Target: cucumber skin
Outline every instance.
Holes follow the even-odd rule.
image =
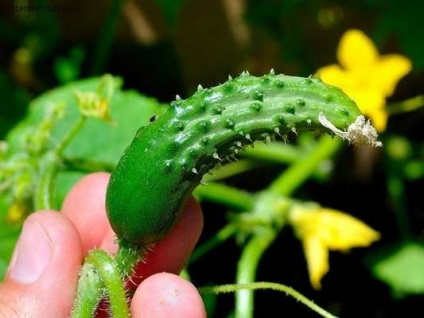
[[[166,235],[175,223],[188,197],[201,180],[202,176],[218,163],[254,141],[305,129],[314,129],[329,131],[318,122],[318,115],[322,112],[338,129],[345,130],[361,113],[355,103],[338,88],[324,84],[318,79],[269,74],[262,77],[254,77],[244,73],[239,77],[210,89],[200,89],[189,99],[172,102],[168,110],[152,123],[138,131],[134,139],[123,155],[112,173],[107,190],[106,203],[107,214],[112,227],[119,239],[142,247],[158,241]]]

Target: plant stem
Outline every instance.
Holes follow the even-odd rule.
[[[54,150],[54,152],[58,157],[62,157],[63,153],[63,151],[77,133],[82,127],[86,121],[87,117],[80,115],[78,119],[63,138],[60,140],[58,144]]]
[[[78,284],[77,296],[75,300],[71,315],[72,318],[90,318],[94,317],[95,311],[99,303],[103,296],[102,292],[104,287],[100,278],[95,269],[93,265],[85,263],[82,268],[80,272],[80,278]]]
[[[119,248],[115,257],[115,262],[119,272],[120,272],[121,277],[125,277],[130,276],[133,272],[134,268],[141,259],[142,259],[149,247],[141,248],[134,245],[128,243],[122,240],[119,240]]]
[[[38,181],[36,187],[34,198],[34,206],[35,210],[48,210],[53,208],[52,198],[53,196],[53,184],[56,175],[58,171],[58,158],[54,154],[48,153],[47,155],[40,159],[40,172]]]
[[[216,183],[210,183],[205,186],[201,185],[195,189],[194,194],[200,201],[204,199],[220,203],[239,210],[248,211],[252,209],[254,202],[253,195],[249,193],[227,185]]]
[[[238,263],[236,280],[237,284],[245,284],[254,282],[259,261],[266,250],[276,237],[277,233],[276,231],[270,228],[265,228],[261,227],[253,235],[243,250],[241,257]],[[253,299],[254,295],[253,290],[240,290],[236,292],[235,315],[236,318],[249,318],[253,317],[254,301]]]
[[[34,207],[36,210],[53,209],[52,199],[53,189],[52,189],[54,180],[59,168],[59,164],[60,160],[63,156],[63,151],[84,124],[86,120],[86,116],[80,116],[64,137],[59,141],[55,149],[47,153],[40,160],[39,167],[40,165],[40,176],[36,188],[36,192],[34,198]]]
[[[68,158],[64,158],[63,161],[63,166],[64,166],[63,170],[75,171],[86,172],[88,173],[98,171],[107,171],[111,172],[113,169],[115,165],[115,163],[110,162],[106,162],[96,161],[88,159]]]
[[[268,189],[271,191],[287,196],[291,195],[298,187],[304,183],[322,161],[332,156],[341,146],[342,142],[339,138],[333,139],[330,136],[324,135],[317,143],[315,147],[307,154],[305,154],[303,159],[299,160],[282,173],[276,180],[272,182]]]
[[[218,168],[214,170],[210,174],[203,177],[203,181],[206,183],[219,180],[228,178],[248,171],[258,167],[262,165],[261,163],[256,160],[246,159],[242,159],[235,162],[233,162],[223,165]]]
[[[387,106],[389,114],[396,114],[408,112],[413,111],[420,108],[424,106],[424,95],[420,95],[416,96],[400,102],[398,103],[394,103]]]
[[[76,299],[72,313],[72,318],[92,318],[102,297],[108,296],[112,315],[113,318],[126,318],[130,317],[125,289],[123,283],[123,279],[131,275],[134,268],[137,263],[142,257],[144,249],[138,248],[119,240],[119,248],[115,258],[111,258],[105,251],[98,249],[92,250],[87,257],[81,271],[80,278],[78,284],[78,290]]]
[[[284,144],[280,142],[275,142],[268,144],[260,143],[256,143],[254,147],[245,149],[247,150],[243,153],[246,157],[253,158],[261,160],[265,160],[277,163],[286,164],[296,162],[304,153],[303,148],[302,150],[295,146],[288,144]]]
[[[408,210],[405,199],[405,186],[403,182],[399,176],[395,175],[395,173],[389,172],[387,183],[387,188],[390,195],[391,200],[393,204],[393,208],[397,226],[398,227],[400,236],[402,240],[407,240],[411,238],[410,223],[408,216]]]
[[[312,310],[319,314],[323,317],[328,318],[336,318],[335,316],[328,312],[324,309],[320,307],[303,295],[292,288],[288,286],[281,284],[270,282],[252,282],[254,283],[238,284],[231,284],[216,286],[206,287],[202,287],[198,289],[200,293],[204,294],[211,293],[216,294],[221,293],[225,293],[236,292],[244,289],[253,290],[261,289],[262,290],[273,290],[285,293],[308,307]]]
[[[118,268],[115,261],[104,251],[99,249],[95,249],[90,252],[86,259],[86,263],[92,265],[93,267],[100,277],[103,284],[109,300],[111,313],[113,318],[129,318],[130,314],[127,302],[126,301],[126,294]]]

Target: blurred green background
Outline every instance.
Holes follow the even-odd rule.
[[[401,81],[389,102],[398,102],[424,93],[424,29],[422,25],[424,2],[420,0],[352,0],[342,1],[320,0],[145,0],[100,0],[96,1],[70,0],[50,1],[0,0],[0,141],[25,114],[30,100],[48,90],[75,80],[109,73],[122,77],[125,89],[133,89],[167,103],[178,94],[186,98],[200,83],[205,87],[220,83],[244,70],[256,75],[267,73],[272,68],[279,72],[291,75],[308,76],[322,66],[336,62],[336,49],[340,36],[349,28],[360,29],[373,39],[381,53],[399,53],[411,59],[414,70]],[[343,317],[422,317],[424,313],[424,250],[420,244],[424,239],[424,203],[421,197],[424,183],[420,173],[404,174],[402,169],[412,161],[420,172],[424,165],[423,109],[390,117],[386,141],[404,143],[409,150],[408,154],[399,158],[394,155],[400,144],[392,143],[386,154],[364,158],[367,164],[360,166],[357,153],[350,149],[339,158],[339,165],[347,164],[352,170],[339,172],[330,183],[310,182],[297,194],[352,213],[382,233],[382,240],[370,249],[353,251],[348,257],[342,254],[331,255],[331,270],[324,280],[324,288],[317,292],[310,287],[300,244],[287,229],[262,259],[258,279],[282,282],[298,289],[331,311],[336,311]],[[234,282],[234,269],[227,264],[236,264],[239,253],[235,243],[229,241],[193,265],[189,270],[196,285]],[[258,292],[256,311],[259,318],[269,309],[302,317],[316,316],[292,300],[277,294]],[[396,256],[403,265],[394,271],[413,274],[407,287],[393,279],[377,279],[376,259],[389,259]],[[272,167],[230,180],[232,184],[254,191],[264,187],[276,171]],[[203,240],[217,231],[225,223],[225,211],[219,206],[210,203],[204,205],[206,222]],[[210,299],[217,304],[215,311],[216,317],[227,317],[233,305],[232,295]],[[401,189],[389,190],[389,171],[402,179]],[[400,210],[408,216],[393,213]],[[418,282],[415,289],[409,285]],[[398,255],[394,251],[407,253]]]

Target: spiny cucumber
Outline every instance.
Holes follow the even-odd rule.
[[[183,205],[194,188],[199,184],[203,175],[220,162],[224,161],[255,141],[268,139],[307,129],[329,130],[350,140],[357,138],[347,131],[361,114],[355,103],[338,88],[327,85],[317,78],[306,78],[281,75],[276,75],[272,72],[262,77],[254,77],[245,72],[237,78],[231,79],[221,85],[206,90],[200,86],[193,96],[184,100],[178,97],[170,106],[165,113],[153,118],[151,124],[139,130],[112,173],[107,191],[106,206],[109,219],[114,230],[120,239],[140,246],[144,246],[159,240],[167,233],[175,222]],[[367,143],[375,145],[375,135],[364,139]],[[362,127],[359,127],[360,140],[362,137]]]

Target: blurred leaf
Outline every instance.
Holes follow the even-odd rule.
[[[88,118],[84,126],[77,134],[65,150],[65,163],[69,163],[70,170],[86,173],[91,171],[106,170],[111,170],[133,138],[139,127],[148,124],[151,117],[160,112],[163,107],[155,99],[146,97],[134,91],[123,91],[118,89],[111,101],[111,114],[114,124],[108,124],[95,118]],[[52,107],[59,103],[65,104],[66,115],[57,123],[52,132],[52,140],[54,148],[54,142],[64,137],[79,117],[79,113],[75,96],[75,91],[94,91],[98,86],[99,78],[94,78],[74,82],[43,94],[31,102],[28,114],[8,135],[6,139],[9,147],[7,157],[25,151],[24,139],[27,134],[31,134],[33,130],[41,121],[48,107]],[[59,189],[62,185],[59,181],[56,184]],[[66,178],[62,178],[57,179],[63,180],[70,181]],[[117,85],[120,85],[120,80],[117,80]],[[75,180],[75,175],[70,179]],[[64,187],[68,189],[69,185]]]
[[[64,151],[64,161],[68,168],[57,175],[54,192],[56,208],[59,209],[67,193],[76,182],[89,172],[101,170],[111,170],[133,138],[139,127],[149,123],[152,116],[161,112],[165,108],[154,99],[146,97],[132,90],[123,91],[118,89],[111,101],[111,113],[114,124],[109,124],[94,118],[88,118],[85,124]],[[78,111],[74,91],[94,91],[99,83],[99,78],[94,78],[77,81],[45,93],[31,102],[28,114],[16,127],[11,130],[6,139],[9,145],[7,156],[25,151],[23,139],[26,134],[31,132],[41,121],[45,113],[46,109],[60,103],[65,103],[66,114],[52,131],[53,148],[55,141],[60,140],[65,135],[80,116]],[[8,263],[19,232],[19,226],[13,226],[5,221],[9,203],[8,192],[0,194],[0,278],[4,275]],[[119,87],[121,81],[117,79],[116,83]]]
[[[161,105],[154,99],[143,96],[135,91],[123,91],[117,90],[111,101],[111,114],[114,124],[107,124],[95,118],[88,118],[86,123],[65,150],[65,157],[72,159],[94,161],[102,163],[108,166],[113,166],[117,161],[134,136],[139,127],[148,124],[150,118],[161,110]],[[31,102],[29,114],[20,124],[11,131],[7,138],[10,154],[22,151],[23,147],[22,136],[39,124],[47,108],[59,103],[65,103],[66,114],[58,123],[52,133],[52,140],[58,140],[63,137],[77,120],[79,116],[76,99],[74,95],[75,91],[95,91],[100,79],[95,78],[74,82],[46,93]]]
[[[406,242],[399,245],[374,253],[370,258],[370,265],[373,275],[378,279],[389,285],[394,296],[398,297],[402,297],[413,294],[420,294],[424,293],[424,247],[422,244],[415,242]]]

